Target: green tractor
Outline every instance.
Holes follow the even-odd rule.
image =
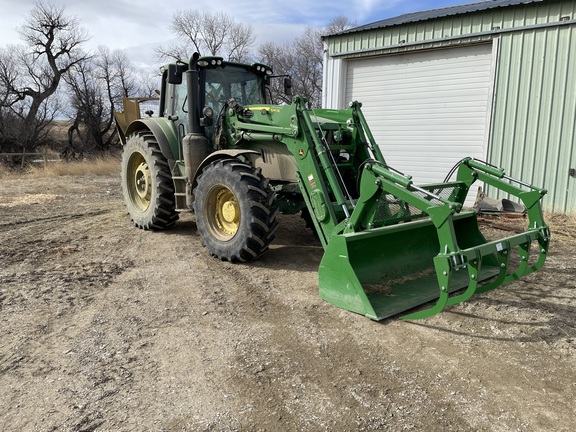
[[[301,212],[316,232],[325,251],[319,269],[319,296],[337,306],[379,320],[410,310],[403,318],[412,319],[435,315],[445,307],[468,299],[475,293],[485,292],[539,269],[545,261],[551,234],[543,219],[540,202],[546,191],[507,176],[503,169],[466,157],[454,167],[455,180],[437,184],[416,185],[411,178],[388,165],[368,126],[358,101],[343,110],[309,109],[305,99],[296,95],[290,105],[267,104],[267,88],[274,77],[270,68],[261,64],[248,65],[228,62],[219,57],[201,57],[196,54],[187,62],[178,62],[164,67],[157,118],[141,114],[140,99],[125,99],[122,113],[115,113],[123,145],[122,184],[126,205],[134,224],[141,229],[166,229],[174,225],[180,212],[194,212],[201,241],[212,256],[233,262],[250,262],[265,253],[274,238],[278,212],[293,214]],[[475,182],[484,182],[517,198],[527,207],[528,226],[525,232],[494,241],[487,241],[479,229],[475,212],[462,209],[469,190]],[[509,255],[516,249],[519,265],[513,265]],[[284,77],[285,92],[290,93],[290,78]],[[430,308],[412,311],[419,306],[434,301]]]

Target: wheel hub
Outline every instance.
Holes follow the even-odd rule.
[[[239,219],[239,209],[238,204],[234,201],[228,201],[223,204],[222,209],[222,215],[225,221],[229,223],[237,223]]]
[[[135,171],[135,188],[137,193],[140,198],[145,199],[149,195],[151,182],[150,173],[148,166],[145,162],[142,162]]]
[[[240,208],[233,193],[228,188],[222,187],[217,191],[215,199],[215,213],[213,217],[214,226],[217,230],[219,236],[224,240],[229,240],[235,235],[238,230],[240,218]]]

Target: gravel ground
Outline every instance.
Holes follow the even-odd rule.
[[[211,258],[199,241],[193,215],[183,215],[174,229],[167,232],[145,232],[132,227],[123,205],[118,177],[78,177],[2,179],[0,185],[0,431],[358,431],[371,430],[486,431],[573,431],[576,419],[573,403],[576,391],[576,265],[573,253],[576,225],[573,218],[550,216],[553,239],[544,269],[507,286],[450,308],[435,317],[417,321],[391,319],[378,323],[323,302],[317,294],[317,269],[323,252],[321,246],[298,217],[283,216],[272,249],[255,263],[234,265]]]

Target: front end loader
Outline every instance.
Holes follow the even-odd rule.
[[[318,271],[320,297],[339,307],[379,320],[407,312],[402,318],[413,319],[431,316],[449,306],[469,299],[474,294],[491,290],[540,269],[545,261],[551,234],[542,217],[541,200],[546,191],[507,176],[504,170],[471,158],[463,158],[454,169],[456,180],[436,184],[416,185],[411,178],[388,165],[366,122],[359,102],[354,102],[345,110],[310,109],[305,99],[296,95],[290,105],[267,104],[266,85],[274,78],[270,69],[261,64],[247,65],[225,62],[220,57],[194,57],[189,61],[170,65],[164,70],[159,118],[135,119],[119,133],[124,142],[122,182],[126,204],[135,225],[148,230],[172,227],[180,211],[194,211],[201,241],[211,254],[225,261],[251,261],[266,251],[274,238],[278,212],[303,214],[315,230],[325,251]],[[520,200],[527,209],[528,226],[525,232],[489,242],[480,231],[475,212],[463,209],[466,196],[474,183],[486,183]],[[514,254],[518,257],[516,265],[509,257]],[[290,81],[285,79],[285,88],[290,89]],[[432,307],[420,308],[430,302]]]

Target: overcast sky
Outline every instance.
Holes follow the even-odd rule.
[[[133,63],[154,64],[154,46],[167,42],[172,38],[169,27],[174,12],[178,10],[198,9],[216,12],[223,11],[234,17],[237,21],[252,25],[256,38],[255,47],[266,42],[282,43],[291,41],[307,27],[324,27],[334,16],[343,15],[360,25],[415,11],[471,2],[473,0],[347,0],[286,0],[282,1],[212,0],[73,0],[62,1],[52,0],[54,5],[64,5],[68,14],[75,16],[92,37],[85,47],[91,51],[101,45],[114,49],[125,49]],[[16,30],[24,21],[34,4],[34,0],[0,0],[0,47],[22,43]]]

